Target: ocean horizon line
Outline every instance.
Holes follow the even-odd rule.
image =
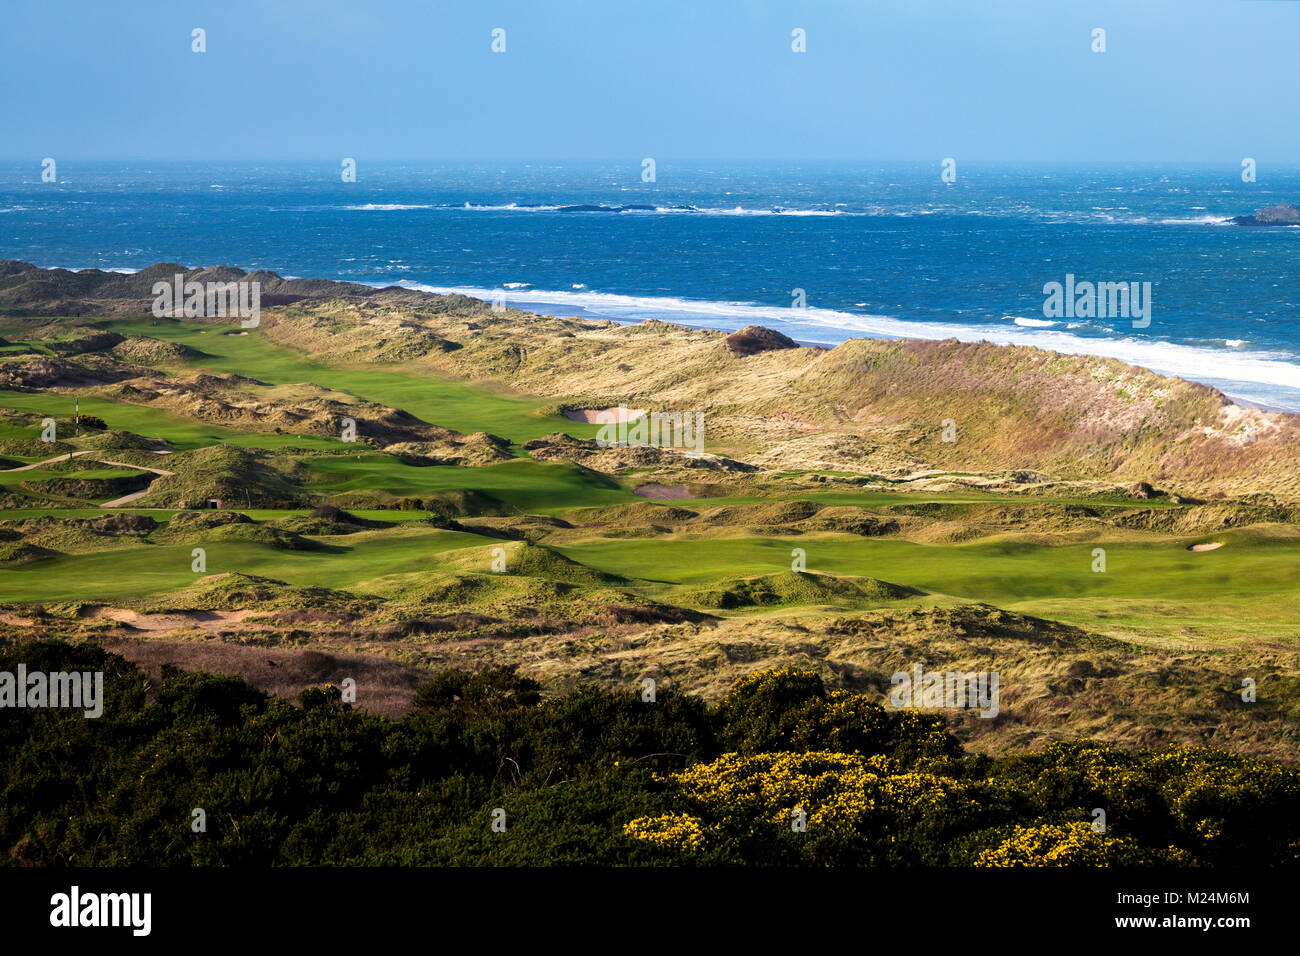
[[[1084,169],[1163,168],[1202,171],[1223,168],[1232,173],[1239,173],[1241,156],[1226,156],[1210,158],[1115,158],[1099,159],[957,157],[962,164],[985,167],[1030,166],[1059,167],[1074,170]],[[317,165],[338,166],[339,156],[226,157],[198,156],[136,156],[78,155],[52,147],[36,151],[61,155],[60,163],[126,164],[137,165]],[[643,149],[609,155],[571,156],[505,156],[479,155],[424,157],[379,156],[362,158],[365,163],[385,166],[408,165],[442,166],[479,163],[506,163],[527,166],[543,166],[557,164],[639,164],[647,151]],[[845,156],[702,156],[655,154],[659,164],[691,164],[720,163],[755,166],[777,164],[837,165],[939,166],[944,156],[899,157]],[[41,157],[25,152],[21,154],[0,154],[0,165],[39,164]],[[1270,168],[1300,171],[1300,161],[1269,161]]]

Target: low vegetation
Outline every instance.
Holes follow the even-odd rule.
[[[0,744],[10,756],[0,771],[0,847],[11,865],[536,865],[1033,866],[1294,864],[1300,851],[1300,770],[1205,748],[1125,752],[1086,739],[1000,760],[965,756],[939,716],[889,709],[861,695],[826,689],[817,674],[789,669],[759,672],[741,681],[714,706],[687,694],[587,687],[543,699],[536,683],[505,669],[436,672],[416,690],[412,712],[400,723],[356,710],[333,683],[304,689],[295,708],[236,679],[166,668],[156,685],[128,662],[92,646],[42,641],[0,652],[0,669],[89,670],[106,674],[104,714],[95,720],[71,710],[33,710],[0,723]],[[328,672],[336,662],[319,654],[307,663]]]
[[[46,712],[0,723],[10,767],[0,833],[12,863],[554,863],[1091,865],[1294,861],[1296,834],[1265,836],[1260,819],[1293,816],[1300,719],[1300,418],[1239,407],[1214,390],[1108,361],[993,345],[855,340],[833,349],[807,348],[760,327],[728,335],[649,321],[634,326],[494,311],[474,299],[258,275],[265,307],[258,329],[237,335],[217,321],[153,319],[147,292],[156,277],[241,278],[241,271],[160,265],[134,276],[0,264],[0,635],[10,660],[100,663],[111,672],[113,710],[97,722]],[[895,673],[925,670],[999,674],[999,712],[885,710]],[[704,413],[706,450],[610,445],[575,411],[617,407]],[[363,689],[352,707],[326,686],[355,675]],[[188,829],[192,808],[209,808],[206,839]],[[488,818],[500,806],[511,823],[495,834]],[[660,688],[654,705],[639,698],[647,678]]]

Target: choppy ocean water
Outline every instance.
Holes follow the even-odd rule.
[[[647,317],[728,330],[756,323],[776,328],[801,341],[830,344],[861,335],[980,339],[1113,357],[1219,387],[1239,398],[1300,412],[1300,228],[1238,228],[1223,221],[1275,203],[1300,202],[1300,169],[1260,171],[1257,183],[1242,183],[1239,168],[958,165],[956,182],[942,182],[939,164],[656,163],[654,182],[644,182],[640,157],[622,163],[369,163],[359,158],[356,182],[343,182],[338,163],[160,164],[59,161],[57,183],[42,182],[40,162],[0,164],[0,256],[51,267],[135,270],[160,261],[270,269],[283,274],[462,291],[488,298],[500,289],[511,305],[561,315],[592,315],[632,322]],[[1044,316],[1044,284],[1075,281],[1152,283],[1149,325],[1124,317]]]

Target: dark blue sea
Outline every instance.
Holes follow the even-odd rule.
[[[1257,183],[1243,183],[1240,167],[957,165],[955,183],[942,182],[939,164],[876,165],[657,161],[654,182],[643,181],[641,157],[622,162],[358,164],[356,182],[342,182],[339,163],[164,164],[58,161],[55,183],[41,182],[41,162],[0,164],[0,256],[51,267],[135,270],[163,260],[194,266],[225,264],[301,276],[468,292],[485,298],[502,289],[511,305],[559,315],[588,315],[632,322],[646,317],[727,330],[755,323],[777,328],[803,342],[835,343],[854,336],[954,337],[1109,356],[1214,386],[1245,400],[1300,412],[1300,228],[1243,228],[1224,221],[1274,203],[1300,202],[1300,169],[1259,169]],[[1046,317],[1044,285],[1070,274],[1079,282],[1151,282],[1150,325],[1138,327],[1127,317]]]

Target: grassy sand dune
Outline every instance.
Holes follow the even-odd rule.
[[[224,668],[284,697],[352,668],[375,682],[369,708],[400,714],[430,667],[510,665],[557,693],[590,679],[614,687],[648,676],[715,700],[752,670],[794,664],[816,670],[831,684],[885,696],[895,669],[999,670],[1004,695],[997,719],[948,712],[968,747],[1007,753],[1085,734],[1137,746],[1187,742],[1295,760],[1300,652],[1300,418],[1239,408],[1211,389],[1107,360],[984,344],[854,340],[833,349],[795,347],[751,329],[738,347],[726,335],[651,321],[629,326],[492,310],[477,300],[257,274],[268,302],[258,329],[237,336],[231,323],[150,319],[148,284],[181,268],[164,264],[133,277],[1,265],[0,390],[0,628],[11,641],[51,635],[99,642],[143,663]],[[603,448],[581,410],[619,408],[704,413],[705,455],[681,448]],[[636,490],[658,486],[689,497],[651,500]],[[108,426],[77,430],[75,408]],[[1257,681],[1258,701],[1241,701],[1244,679]],[[57,441],[41,441],[44,418],[56,419]],[[342,418],[356,420],[358,441],[343,440]]]

